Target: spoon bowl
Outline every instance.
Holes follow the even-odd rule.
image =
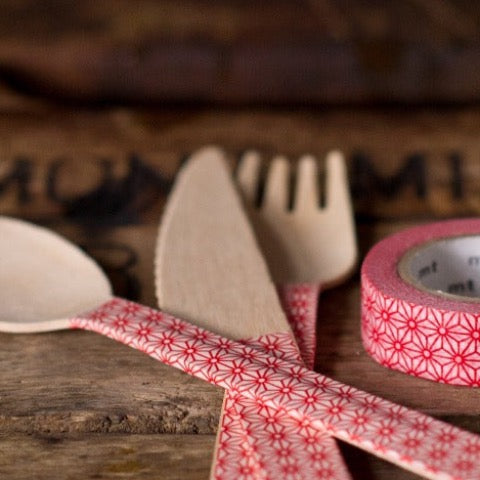
[[[0,304],[0,331],[15,333],[41,332],[69,328],[71,318],[83,312],[94,309],[112,298],[111,288],[108,279],[97,264],[80,249],[57,234],[42,227],[16,219],[0,216],[0,249],[3,253],[0,257],[0,290],[2,300]]]

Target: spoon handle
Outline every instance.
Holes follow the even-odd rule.
[[[291,341],[289,334],[268,335],[257,339],[266,351],[278,350],[276,355],[227,339],[165,313],[121,299],[114,298],[92,312],[71,320],[71,327],[95,331],[140,350],[169,365],[253,400],[257,409],[282,409],[294,419],[298,430],[309,428],[326,431],[336,437],[413,472],[428,478],[460,480],[480,479],[480,437],[430,417],[335,381],[285,359],[281,352]]]

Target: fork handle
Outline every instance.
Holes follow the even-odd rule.
[[[319,284],[300,283],[302,284],[286,284],[277,286],[279,297],[284,311],[293,333],[305,366],[309,368],[313,369],[315,356],[316,344],[316,326],[318,301],[321,288]]]

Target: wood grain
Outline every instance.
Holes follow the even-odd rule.
[[[188,376],[152,360],[140,353],[95,334],[74,331],[35,335],[0,335],[1,348],[0,361],[7,368],[2,373],[2,399],[0,421],[0,432],[49,433],[75,432],[80,433],[213,433],[217,422],[223,391],[205,383],[196,381]]]
[[[133,435],[117,434],[106,437],[101,435],[48,435],[44,434],[30,435],[15,434],[10,436],[8,442],[0,435],[0,475],[11,480],[23,480],[26,474],[33,475],[39,480],[88,478],[131,479],[175,480],[182,479],[190,480],[207,479],[210,467],[210,453],[213,447],[214,437],[210,435],[179,435],[145,434]],[[342,443],[342,450],[351,465],[356,465],[352,468],[353,476],[356,480],[382,480],[386,478],[395,478],[397,470],[390,464],[352,448]],[[414,480],[420,477],[405,472],[401,480]]]
[[[105,268],[118,294],[156,306],[153,284],[153,255],[157,226],[169,186],[184,154],[208,143],[218,142],[234,155],[250,147],[258,148],[267,160],[278,151],[295,159],[307,151],[320,156],[332,147],[339,146],[346,150],[351,184],[357,188],[355,204],[361,259],[376,241],[390,233],[425,220],[480,213],[479,194],[480,113],[477,109],[404,113],[397,111],[349,111],[171,110],[72,110],[34,105],[17,112],[10,106],[0,110],[0,212],[37,220],[85,247]],[[161,365],[139,352],[89,332],[60,332],[48,334],[20,336],[0,335],[0,472],[6,480],[25,478],[25,471],[38,478],[142,478],[207,478],[223,391]],[[349,384],[444,419],[472,431],[480,432],[479,391],[431,383],[381,368],[365,354],[359,338],[359,280],[358,275],[344,285],[321,295],[316,369]],[[342,447],[355,479],[409,479],[413,476],[348,447]],[[419,195],[415,185],[420,170],[413,169],[404,184],[385,181],[405,165],[407,156],[414,152],[423,152],[425,173],[425,196]],[[352,157],[357,150],[369,154],[370,164],[385,182],[370,183],[374,177]],[[458,184],[453,181],[449,152],[461,153],[462,178]],[[107,471],[106,466],[117,463],[126,467],[120,472]],[[8,176],[21,159],[27,160],[12,178]],[[104,160],[110,162],[110,177],[104,177]],[[143,161],[141,165],[130,162],[132,152]],[[51,171],[57,160],[63,160],[55,174]],[[121,448],[136,450],[123,456]],[[460,196],[453,195],[459,186]]]
[[[33,114],[5,112],[0,117],[0,205],[2,212],[51,221],[62,215],[76,224],[109,226],[142,221],[155,223],[161,214],[162,200],[183,156],[206,144],[218,143],[236,158],[246,148],[257,148],[268,162],[277,152],[295,159],[308,152],[322,159],[328,150],[340,147],[346,154],[357,217],[375,219],[424,219],[457,215],[478,215],[480,211],[478,192],[480,145],[480,111],[476,109],[445,111],[417,111],[411,112],[354,110],[336,111],[187,110],[159,112],[127,110],[87,111],[36,109]]]
[[[194,480],[207,477],[210,461],[206,451],[213,448],[213,436],[199,435],[133,435],[115,434],[108,437],[101,435],[61,435],[39,434],[30,436],[15,434],[10,437],[10,441],[6,444],[4,436],[0,435],[0,473],[4,479],[19,480],[32,476],[39,480],[84,478],[95,479],[132,479],[175,480],[179,479]],[[181,465],[181,477],[177,469]]]
[[[132,3],[127,0],[86,0],[82,2],[45,0],[40,5],[32,0],[22,0],[17,2],[5,1],[0,6],[0,79],[14,91],[32,97],[44,96],[57,103],[69,102],[158,104],[190,101],[221,104],[341,104],[383,102],[392,103],[458,102],[467,103],[479,100],[479,34],[480,10],[476,3],[463,0],[414,0],[407,2],[371,2],[364,0],[299,0],[295,2],[266,0],[262,2],[228,0],[220,4],[211,0],[174,2],[143,0]]]

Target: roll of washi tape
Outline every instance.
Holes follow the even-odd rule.
[[[361,277],[362,289],[362,339],[367,352],[382,365],[416,376],[443,383],[480,387],[480,219],[460,219],[434,223],[407,229],[384,239],[374,246],[364,260]]]

